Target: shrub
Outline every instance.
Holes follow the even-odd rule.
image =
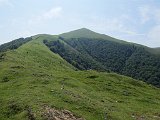
[[[9,80],[10,79],[6,76],[2,78],[2,82],[8,82]]]

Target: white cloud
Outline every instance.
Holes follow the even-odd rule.
[[[151,23],[155,25],[151,26],[149,30],[148,31],[147,33],[146,31],[146,44],[153,47],[159,47],[160,45],[160,8],[155,6],[145,5],[146,6],[141,6],[139,9],[141,20],[142,24],[144,24]]]
[[[123,32],[128,34],[128,36],[144,36],[146,34],[142,33],[138,33],[134,31],[123,31]]]
[[[93,17],[93,18],[90,23],[86,23],[88,24],[90,28],[95,29],[93,30],[98,31],[102,33],[108,34],[113,33],[113,35],[120,34],[124,34],[126,36],[136,36],[145,35],[143,34],[135,32],[137,31],[133,28],[135,27],[129,27],[128,24],[132,24],[135,22],[133,21],[132,21],[131,17],[127,15],[122,15],[116,18],[107,18]]]
[[[139,10],[141,21],[143,24],[149,21],[154,21],[158,24],[160,24],[160,8],[158,8],[154,6],[145,5],[140,7],[139,6]]]
[[[136,15],[123,14],[114,18],[110,17],[111,18],[107,17],[97,16],[92,17],[88,20],[89,19],[82,19],[79,17],[73,17],[75,18],[69,17],[72,20],[69,23],[75,26],[80,27],[78,26],[83,26],[93,30],[93,31],[97,31],[97,32],[106,34],[114,37],[132,42],[138,43],[140,44],[147,45],[151,47],[156,47],[160,46],[160,8],[152,7],[154,6],[145,5],[138,8],[139,12],[140,13],[136,13]],[[140,19],[139,20],[138,15],[140,15]],[[134,17],[137,16],[137,18]],[[146,27],[147,29],[144,28]]]
[[[32,33],[28,30],[22,30],[24,31],[20,31],[15,34],[16,37],[14,38],[23,37],[27,37],[33,35],[33,33]]]
[[[158,25],[154,27],[149,31],[148,36],[149,42],[153,44],[157,44],[160,45],[160,25]]]
[[[44,19],[48,19],[57,18],[61,16],[62,8],[63,7],[57,7],[53,8],[42,15],[42,16]]]
[[[29,20],[28,19],[28,24],[33,25],[34,24],[38,24],[46,21],[52,19],[57,19],[61,17],[62,15],[62,9],[63,11],[62,7],[55,7],[47,11],[40,15],[35,16],[37,15],[34,16],[34,17]]]
[[[141,16],[141,20],[142,24],[146,23],[147,22],[151,19],[151,14],[150,7],[145,5],[146,6],[143,6],[139,7],[139,11]]]
[[[160,8],[156,8],[158,9],[155,9],[153,13],[154,17],[154,21],[155,20],[157,24],[160,24]]]

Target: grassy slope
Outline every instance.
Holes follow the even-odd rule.
[[[70,38],[92,38],[105,39],[106,40],[118,42],[118,43],[129,44],[129,42],[125,42],[125,41],[114,38],[104,34],[100,34],[85,28],[81,28],[81,29],[76,30],[61,34],[59,36],[69,39]]]
[[[93,39],[91,38],[98,39],[103,39],[109,41],[111,41],[123,44],[132,45],[139,47],[145,48],[147,50],[152,53],[159,54],[160,54],[160,48],[152,48],[139,44],[130,42],[126,42],[126,41],[114,38],[104,34],[97,33],[88,29],[84,28],[83,28],[76,30],[65,33],[58,35],[64,38],[69,40],[71,38],[86,38]]]
[[[46,105],[60,109],[67,109],[71,111],[75,114],[83,117],[89,120],[104,120],[104,113],[107,113],[107,118],[115,120],[122,120],[126,119],[128,120],[137,118],[144,117],[144,119],[153,120],[158,119],[160,106],[160,100],[159,89],[149,86],[142,82],[137,81],[127,77],[118,75],[113,73],[99,73],[95,71],[74,71],[74,67],[73,67],[65,61],[59,56],[51,52],[42,42],[43,39],[55,39],[51,36],[46,35],[43,37],[34,36],[34,40],[22,46],[16,50],[7,52],[4,60],[0,62],[0,103],[0,116],[1,120],[23,120],[27,119],[27,115],[26,106],[29,106],[36,115],[36,119],[42,119],[41,116],[43,112],[43,106]],[[61,90],[62,84],[64,82],[64,90]]]
[[[93,39],[91,38],[96,39],[101,39],[114,42],[120,43],[122,44],[133,45],[141,47],[146,47],[144,46],[136,43],[128,42],[127,42],[123,40],[117,39],[113,37],[109,36],[105,34],[103,34],[97,33],[93,31],[86,28],[83,28],[79,29],[72,31],[64,33],[59,35],[60,36],[66,39],[75,38],[86,38]]]

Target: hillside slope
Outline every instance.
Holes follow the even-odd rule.
[[[119,74],[125,75],[144,81],[157,87],[160,87],[160,52],[156,49],[151,48],[133,43],[131,43],[123,41],[110,37],[106,35],[99,34],[83,28],[75,31],[73,31],[59,35],[59,38],[55,41],[48,41],[50,42],[45,41],[45,43],[51,50],[52,51],[57,53],[67,61],[77,68],[82,70],[86,70],[91,69],[102,71],[110,71],[115,72]]]
[[[128,43],[122,40],[117,39],[104,34],[97,33],[86,28],[82,28],[80,29],[79,29],[65,33],[58,35],[64,38],[70,39],[73,38],[87,38],[102,39],[106,39],[110,41],[115,41],[121,43]]]
[[[4,52],[4,51],[16,49],[22,45],[32,40],[32,37],[27,37],[29,38],[20,38],[7,43],[0,45],[0,52]]]
[[[128,77],[122,76],[114,73],[98,72],[92,70],[86,71],[79,71],[70,64],[63,59],[57,54],[51,52],[44,43],[44,40],[51,41],[55,41],[58,39],[56,36],[44,35],[39,35],[32,37],[32,41],[26,43],[21,46],[17,49],[1,53],[0,66],[0,109],[0,118],[3,120],[36,120],[34,119],[40,120],[51,119],[51,115],[56,113],[46,113],[45,110],[49,108],[53,108],[59,110],[68,110],[72,112],[75,116],[80,117],[87,120],[104,120],[105,118],[115,120],[130,120],[139,119],[156,120],[160,119],[159,108],[160,110],[160,100],[159,89]]]

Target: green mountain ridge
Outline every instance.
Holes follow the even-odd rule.
[[[85,49],[86,47],[84,43],[86,40],[90,42],[90,38],[83,38],[83,43],[78,37],[78,41],[82,44],[76,44],[81,47],[77,47],[72,43],[77,43],[77,38],[70,39],[63,36],[44,35],[31,36],[32,40],[25,42],[25,43],[21,41],[19,46],[19,42],[12,44],[17,47],[7,47],[13,45],[9,43],[3,46],[3,52],[0,52],[0,106],[0,119],[5,120],[48,120],[53,119],[52,115],[57,114],[52,111],[46,111],[47,108],[61,110],[70,110],[74,115],[87,120],[102,120],[106,119],[113,120],[132,120],[137,119],[158,120],[160,117],[159,111],[160,102],[159,89],[153,86],[126,76],[116,74],[112,72],[108,73],[103,64],[89,54],[89,51]],[[78,69],[72,65],[73,63],[79,65]],[[83,71],[79,70],[84,66],[86,67]],[[70,62],[66,61],[71,57]],[[96,41],[97,37],[94,41],[92,37],[92,42]],[[94,67],[86,71],[89,67]],[[95,71],[96,67],[98,71]],[[105,72],[97,72],[99,71],[103,71]]]
[[[50,47],[51,51],[58,53],[62,57],[74,66],[82,70],[93,69],[103,71],[112,71],[120,74],[129,76],[138,79],[142,80],[150,84],[152,84],[158,87],[160,87],[160,68],[159,70],[160,64],[160,52],[156,49],[133,43],[129,43],[124,41],[118,40],[114,38],[104,35],[99,34],[84,28],[77,30],[66,33],[59,35],[59,37],[57,40],[57,44],[55,41],[46,43],[47,46]],[[73,49],[77,51],[80,53],[75,53],[71,54]],[[66,44],[70,46],[71,49],[67,48]],[[64,44],[58,41],[64,41],[65,45],[62,45]],[[51,45],[54,44],[53,46]]]
[[[97,33],[93,31],[86,28],[83,28],[79,29],[65,33],[58,35],[63,37],[66,38],[93,38],[102,39],[106,39],[112,41],[114,41],[122,43],[128,43],[130,42],[125,42],[127,41],[117,39],[104,34]]]
[[[104,39],[110,41],[112,41],[125,44],[134,44],[134,45],[143,47],[150,48],[148,47],[140,44],[124,41],[126,40],[122,40],[106,35],[107,34],[102,34],[98,33],[86,28],[82,28],[80,29],[79,29],[68,32],[58,35],[60,36],[68,39],[71,38],[89,38],[100,39]]]
[[[159,70],[160,64],[160,55],[159,48],[151,48],[141,45],[120,40],[111,37],[106,35],[97,33],[85,28],[84,28],[76,30],[66,33],[65,33],[58,35],[52,35],[42,34],[30,37],[30,38],[23,39],[21,38],[5,44],[0,46],[0,51],[5,51],[9,49],[15,49],[19,47],[21,45],[33,39],[31,38],[38,37],[44,37],[45,44],[49,47],[51,51],[55,52],[61,56],[64,59],[75,67],[81,70],[86,70],[91,69],[101,71],[110,71],[115,72],[119,74],[126,75],[146,82],[149,84],[156,85],[154,86],[160,87],[160,68]],[[56,37],[56,39],[52,40],[52,37]],[[45,39],[47,38],[48,40]]]

